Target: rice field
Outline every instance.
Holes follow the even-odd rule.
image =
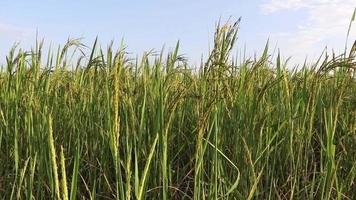
[[[260,58],[247,58],[241,61],[233,57],[232,49],[237,39],[239,23],[217,25],[212,49],[208,57],[196,68],[190,66],[179,50],[179,42],[173,52],[163,53],[146,52],[141,58],[130,57],[123,44],[117,51],[112,44],[102,49],[96,40],[89,49],[78,40],[70,40],[55,51],[44,52],[43,43],[39,41],[29,52],[16,47],[11,50],[1,68],[0,79],[0,199],[140,199],[248,199],[356,199],[356,42],[352,50],[340,55],[324,55],[314,64],[302,64],[297,68],[291,68],[278,53],[272,54],[267,45]]]

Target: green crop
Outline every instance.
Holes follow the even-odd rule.
[[[24,51],[15,46],[10,52],[0,73],[0,196],[5,199],[196,199],[356,199],[356,44],[351,51],[339,56],[322,56],[315,64],[309,65],[304,64],[295,69],[289,68],[278,53],[275,58],[269,54],[268,44],[260,58],[239,60],[230,56],[238,34],[239,23],[217,25],[212,50],[207,60],[195,70],[179,52],[179,42],[174,50],[166,55],[162,52],[158,55],[148,51],[139,59],[130,59],[123,44],[116,52],[111,44],[105,49],[100,47],[96,39],[91,51],[78,40],[70,40],[56,52],[50,51],[43,55],[43,42],[38,42],[32,51]]]

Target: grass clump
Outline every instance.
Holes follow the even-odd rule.
[[[111,45],[106,49],[101,48],[95,43],[88,57],[84,53],[86,49],[78,40],[71,40],[56,53],[48,52],[47,61],[42,54],[42,43],[38,43],[32,51],[11,50],[0,74],[0,196],[6,199],[197,199],[356,199],[356,116],[355,47],[350,53],[331,57],[325,56],[312,66],[305,65],[295,70],[289,70],[278,54],[276,60],[272,60],[267,46],[259,59],[248,59],[238,62],[229,55],[237,37],[238,23],[217,26],[213,49],[207,60],[197,70],[193,70],[179,53],[179,43],[174,51],[164,57],[163,53],[155,56],[150,52],[144,54],[140,60],[130,60],[123,46],[116,52]],[[77,57],[77,61],[70,60],[73,52]]]

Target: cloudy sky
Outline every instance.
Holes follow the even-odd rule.
[[[240,33],[237,45],[237,50],[245,48],[248,55],[252,56],[262,50],[268,38],[272,50],[279,48],[284,58],[291,56],[294,62],[301,62],[307,57],[312,60],[319,56],[325,46],[341,53],[344,49],[346,34],[351,17],[356,5],[356,0],[261,0],[257,1],[237,0],[163,0],[141,1],[137,0],[125,1],[112,0],[90,1],[79,0],[75,1],[64,0],[60,1],[50,0],[0,0],[0,60],[2,61],[9,49],[15,42],[19,42],[23,48],[29,48],[34,44],[37,30],[40,37],[53,46],[64,43],[68,37],[75,38],[84,37],[83,42],[90,45],[97,35],[103,47],[113,38],[117,43],[123,38],[131,53],[139,53],[153,48],[159,50],[164,44],[167,49],[172,48],[178,39],[181,41],[181,51],[194,63],[198,62],[201,55],[207,55],[208,45],[212,38],[215,24],[220,17],[223,21],[231,17],[232,21],[242,17]],[[351,31],[349,41],[350,46],[356,39],[356,22]]]

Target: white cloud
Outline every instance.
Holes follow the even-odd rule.
[[[264,13],[271,13],[276,12],[282,10],[288,9],[292,9],[296,10],[306,6],[305,3],[305,1],[301,0],[269,0],[268,2],[261,5],[261,8]]]
[[[259,7],[265,15],[272,14],[281,11],[301,10],[305,11],[306,15],[295,27],[295,31],[286,30],[282,33],[273,33],[271,36],[272,41],[277,41],[282,50],[285,50],[287,54],[292,56],[300,61],[304,59],[306,55],[313,57],[319,56],[322,49],[327,45],[329,49],[333,48],[340,51],[344,48],[347,31],[351,16],[356,4],[355,0],[270,0]],[[356,24],[354,24],[350,36],[351,45],[356,38]]]
[[[21,42],[21,47],[25,47],[26,48],[30,47],[29,42],[34,40],[36,31],[33,29],[26,28],[13,25],[5,23],[0,23],[0,65],[4,63],[5,63],[5,56],[8,55],[8,52],[13,45],[17,42]]]
[[[5,37],[12,39],[18,40],[23,39],[25,39],[29,37],[30,36],[32,36],[35,31],[30,29],[20,27],[16,26],[10,24],[0,23],[0,36]]]

